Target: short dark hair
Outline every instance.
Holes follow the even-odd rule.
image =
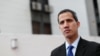
[[[61,10],[58,14],[58,24],[59,22],[59,15],[63,13],[68,12],[72,13],[73,17],[77,23],[78,19],[75,12],[73,10],[67,9],[63,9],[65,10]]]

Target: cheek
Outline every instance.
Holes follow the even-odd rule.
[[[71,25],[71,29],[75,31],[75,29],[76,31],[78,27],[77,24],[75,24],[75,23]]]
[[[59,28],[62,32],[63,30],[63,26],[59,26]]]
[[[62,28],[60,25],[59,27],[60,31]]]

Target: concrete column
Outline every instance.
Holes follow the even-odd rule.
[[[96,23],[96,18],[94,9],[93,5],[94,7],[93,2],[92,0],[85,0],[86,2],[87,15],[88,15],[89,28],[90,35],[94,36],[98,36],[97,27],[97,23],[96,25],[97,21]]]

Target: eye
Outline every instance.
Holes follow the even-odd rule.
[[[64,24],[64,21],[60,21],[59,24]]]
[[[74,20],[70,19],[65,20],[68,22],[72,22]]]

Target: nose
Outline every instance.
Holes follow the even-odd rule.
[[[65,20],[64,24],[64,28],[68,28],[69,26],[69,25]]]

